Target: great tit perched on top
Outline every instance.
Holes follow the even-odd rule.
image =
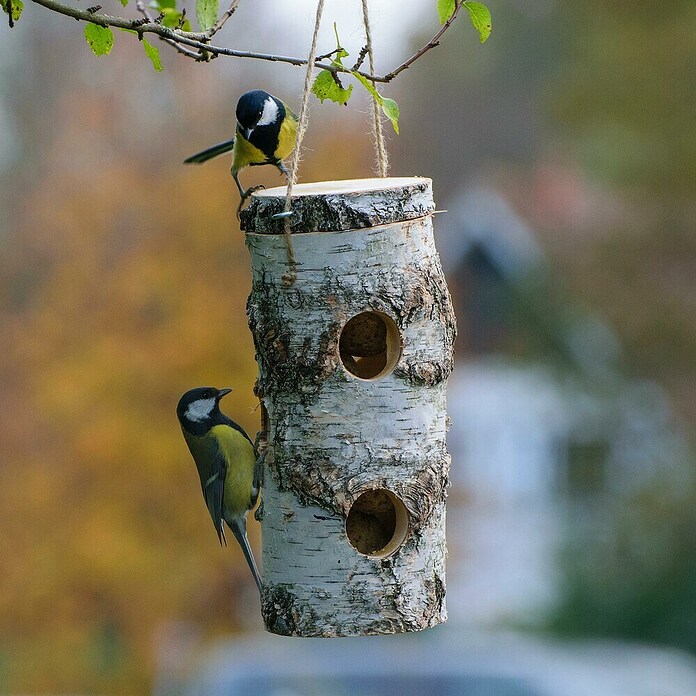
[[[219,401],[232,390],[228,388],[199,387],[187,391],[181,398],[177,406],[177,415],[187,444],[195,462],[200,478],[204,498],[221,544],[226,543],[223,521],[230,528],[240,545],[260,593],[264,590],[246,532],[246,519],[248,511],[257,503],[259,492],[259,483],[255,476],[256,454],[254,446],[244,429],[220,411]]]
[[[236,109],[237,124],[235,137],[205,150],[186,159],[184,163],[200,164],[232,150],[232,161],[231,172],[241,196],[239,211],[250,194],[263,187],[259,185],[244,190],[239,182],[238,173],[246,167],[270,164],[276,166],[285,176],[289,173],[282,161],[291,153],[295,146],[297,127],[297,116],[280,100],[267,92],[258,89],[246,92],[239,98]]]

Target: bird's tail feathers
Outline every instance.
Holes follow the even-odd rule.
[[[231,151],[234,145],[234,137],[233,139],[220,143],[191,156],[184,160],[184,164],[202,164],[221,155]]]
[[[226,521],[240,545],[248,565],[252,573],[260,594],[263,594],[263,585],[246,532],[246,520],[243,518]]]

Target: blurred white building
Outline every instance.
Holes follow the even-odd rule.
[[[598,522],[600,496],[628,494],[658,474],[682,486],[689,471],[678,466],[685,445],[670,425],[672,418],[666,397],[657,385],[634,380],[622,374],[620,348],[614,335],[599,319],[582,313],[558,295],[550,298],[546,262],[531,232],[497,192],[484,188],[464,192],[438,222],[438,243],[457,308],[460,332],[456,366],[448,388],[448,411],[452,421],[448,444],[452,454],[451,489],[448,510],[448,610],[452,620],[486,627],[507,622],[531,624],[543,621],[554,604],[562,579],[557,560],[562,546],[575,527]]]

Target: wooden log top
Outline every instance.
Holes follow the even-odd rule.
[[[293,234],[357,229],[395,223],[422,217],[434,212],[431,179],[419,177],[393,177],[333,181],[298,184],[293,189],[291,226]],[[273,215],[284,211],[286,187],[282,186],[255,192],[248,207],[241,214],[241,227],[247,234],[282,234],[284,230],[284,219],[273,219]]]

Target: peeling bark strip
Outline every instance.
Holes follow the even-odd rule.
[[[445,386],[452,367],[455,318],[433,239],[431,180],[410,178],[304,184],[295,187],[293,241],[297,262],[297,279],[290,288],[282,284],[288,261],[280,223],[269,217],[283,208],[284,187],[255,193],[243,219],[254,274],[247,310],[259,367],[257,390],[267,411],[269,440],[262,497],[264,592],[262,611],[267,631],[292,636],[342,636],[416,631],[445,621],[445,499],[450,459],[446,449]]]

